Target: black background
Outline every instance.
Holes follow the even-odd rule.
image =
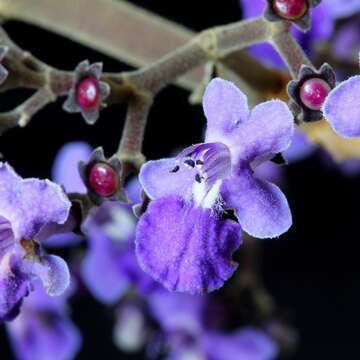
[[[317,154],[301,162],[287,168],[287,184],[284,188],[293,212],[294,224],[291,230],[279,239],[264,241],[264,252],[262,268],[266,286],[281,307],[288,310],[293,324],[299,331],[301,338],[300,347],[294,359],[358,359],[359,347],[358,305],[360,301],[359,260],[359,191],[360,177],[346,178],[336,169],[325,166]],[[58,149],[66,142],[74,140],[86,140],[94,146],[102,145],[108,156],[116,150],[124,120],[125,108],[121,106],[113,106],[103,111],[100,121],[94,126],[87,126],[82,120],[80,115],[69,115],[61,110],[62,99],[38,113],[27,128],[10,130],[0,140],[0,151],[22,176],[50,177],[51,164]],[[168,155],[174,148],[199,142],[205,120],[200,106],[190,106],[187,101],[188,93],[172,86],[165,89],[157,98],[150,115],[144,148],[147,158],[156,158]],[[28,25],[12,22],[5,25],[11,37],[21,46],[31,51],[45,62],[64,69],[73,69],[79,61],[88,58],[91,62],[104,61],[105,71],[120,71],[128,69],[126,65],[60,37]],[[81,329],[84,339],[84,347],[77,359],[105,358],[114,359],[143,358],[123,356],[111,343],[111,311],[102,307],[88,296],[75,300],[73,306],[73,317]],[[132,1],[195,30],[200,30],[210,26],[238,20],[242,14],[236,0],[222,2],[198,1],[195,9],[195,2],[151,1]],[[0,109],[10,109],[27,96],[29,91],[17,90],[1,96]],[[0,330],[0,359],[12,359],[3,326]]]

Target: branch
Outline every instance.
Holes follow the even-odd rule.
[[[289,27],[285,22],[270,23],[262,17],[256,18],[216,27],[203,31],[181,46],[165,55],[158,60],[136,71],[113,74],[104,74],[102,80],[108,82],[111,88],[109,103],[129,102],[129,111],[123,135],[117,155],[123,159],[133,159],[135,168],[139,166],[141,147],[148,112],[153,99],[162,88],[207,62],[219,62],[239,72],[251,81],[256,80],[258,87],[268,81],[273,85],[279,87],[284,85],[284,79],[279,73],[268,71],[258,63],[259,74],[265,75],[263,79],[246,73],[247,68],[251,67],[251,59],[238,51],[251,45],[266,42],[271,42],[283,57],[294,77],[302,63],[311,64],[289,32]],[[154,29],[153,35],[169,27],[169,22],[140,9],[121,2],[117,3],[107,0],[80,0],[70,6],[69,0],[49,5],[47,0],[33,0],[30,5],[26,0],[0,0],[0,13],[9,18],[14,18],[32,22],[65,33],[70,29],[65,26],[70,26],[72,36],[78,36],[75,30],[79,23],[73,19],[80,19],[86,31],[80,29],[79,39],[84,42],[90,41],[101,50],[102,36],[110,37],[116,35],[125,36],[122,40],[127,48],[128,34],[136,33],[137,38],[141,35],[137,30],[142,27],[132,27],[136,22],[145,21],[145,28]],[[5,90],[18,85],[36,88],[47,88],[55,98],[67,93],[73,82],[73,74],[49,66],[12,44],[14,48],[9,64],[12,75],[5,85]],[[180,42],[184,41],[191,33],[183,29],[177,39]],[[88,18],[91,18],[92,30],[98,36],[90,40]],[[118,32],[111,26],[103,24],[120,24],[128,27]],[[90,16],[84,17],[80,8],[85,1]],[[116,21],[111,10],[125,16],[124,21]],[[103,18],[97,20],[96,27],[92,15],[102,14]],[[236,65],[241,59],[248,66],[242,68]],[[11,40],[5,34],[3,38],[5,43],[11,44]],[[64,23],[59,27],[58,18],[64,19]],[[161,46],[160,53],[165,49]]]
[[[274,47],[277,51],[289,69],[290,73],[293,78],[297,78],[301,65],[306,65],[312,68],[314,68],[313,64],[308,58],[302,49],[293,36],[289,31],[289,24],[282,22],[275,22],[273,28],[273,33],[270,38],[270,42]]]
[[[54,32],[136,67],[141,67],[153,62],[168,53],[188,42],[195,35],[192,31],[132,4],[124,1],[104,0],[63,0],[59,1],[39,0],[0,0],[0,13],[3,18],[18,20],[32,24]],[[193,89],[203,76],[203,70],[199,68],[180,79],[178,83],[187,89]]]
[[[54,101],[56,98],[50,90],[46,88],[41,88],[35,92],[32,96],[23,103],[11,111],[0,114],[0,133],[6,130],[14,127],[18,125],[22,127],[26,126],[29,121],[34,115],[48,104]]]

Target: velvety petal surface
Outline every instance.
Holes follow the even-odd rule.
[[[221,191],[227,207],[236,209],[236,215],[243,230],[252,236],[259,238],[271,238],[276,237],[287,231],[292,223],[292,218],[288,203],[285,196],[278,187],[273,184],[255,178],[249,169],[244,168],[240,170],[238,175],[224,181],[223,186]]]
[[[249,110],[246,95],[239,90],[232,82],[218,78],[214,78],[208,85],[204,94],[203,101],[203,107],[205,115],[207,119],[207,127],[205,139],[205,142],[219,141],[227,144],[226,140],[228,137],[239,124],[247,121],[249,116]]]
[[[25,179],[20,182],[15,192],[15,195],[23,212],[22,226],[23,224],[22,233],[23,237],[30,239],[46,224],[53,223],[64,224],[70,211],[71,203],[63,191],[60,186],[47,180],[29,179]]]
[[[176,195],[182,196],[183,198],[190,199],[192,196],[192,187],[196,173],[196,169],[186,169],[183,171],[171,172],[177,164],[176,158],[170,158],[168,159],[163,159],[154,161],[150,161],[144,164],[141,168],[139,176],[139,181],[147,195],[152,199],[160,198],[165,196]]]
[[[336,133],[344,137],[356,137],[360,136],[360,104],[359,100],[360,88],[360,76],[356,75],[341,83],[330,92],[325,101],[323,107],[323,111],[324,115]]]
[[[252,109],[249,121],[245,123],[237,129],[236,134],[232,139],[232,145],[230,146],[233,158],[233,163],[237,163],[238,160],[245,160],[249,162],[257,158],[260,158],[269,154],[275,154],[283,151],[289,147],[294,131],[294,123],[293,116],[286,103],[278,100],[271,100],[260,104]]]
[[[66,263],[63,259],[58,256],[52,255],[45,255],[41,257],[41,262],[33,261],[26,261],[22,264],[22,268],[27,270],[27,274],[28,272],[37,277],[40,278],[47,293],[52,296],[59,296],[66,290],[70,283],[70,273],[68,267]]]
[[[278,353],[278,349],[276,343],[262,331],[248,327],[240,330],[234,333],[225,335],[221,333],[207,333],[204,338],[203,345],[205,352],[208,356],[208,359],[215,360],[238,360],[242,359],[251,360],[270,360],[275,359]]]
[[[55,182],[59,184],[64,186],[65,190],[69,193],[71,192],[86,193],[87,190],[79,174],[78,169],[78,165],[79,161],[87,161],[91,155],[92,149],[90,145],[84,142],[72,142],[63,146],[59,151],[54,161],[52,172],[52,177]]]
[[[0,261],[7,252],[10,251],[15,244],[15,240],[13,232],[11,227],[11,223],[6,219],[0,216]]]
[[[14,319],[18,314],[24,297],[28,295],[30,288],[29,278],[26,274],[22,272],[18,265],[20,260],[10,255],[3,258],[0,263],[0,323],[3,321],[8,321]]]
[[[14,191],[18,186],[22,179],[17,175],[9,164],[0,162],[0,213],[1,221],[3,230],[7,230],[11,229],[14,238],[19,238],[20,234],[19,233],[21,226],[22,210],[16,205],[18,205],[15,193]],[[3,233],[0,240],[0,249],[7,250],[5,249],[9,243],[7,233]]]
[[[173,291],[186,292],[193,294],[209,292],[218,288],[232,275],[237,266],[231,259],[233,252],[241,245],[241,230],[238,224],[230,220],[218,220],[211,209],[195,208],[191,202],[186,202],[181,197],[169,196],[151,202],[146,212],[139,221],[136,234],[136,251],[140,266],[156,280],[163,284],[166,288]]]

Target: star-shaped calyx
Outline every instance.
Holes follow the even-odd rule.
[[[128,200],[122,185],[122,168],[120,160],[115,155],[108,159],[104,155],[103,149],[100,147],[93,151],[91,156],[88,162],[81,161],[79,164],[79,171],[82,179],[88,190],[88,194],[91,200],[96,204],[100,204],[104,201],[118,201],[127,202]]]
[[[69,91],[67,100],[63,103],[63,109],[68,112],[73,113],[80,112],[85,120],[89,124],[93,124],[98,120],[100,110],[104,105],[103,101],[106,99],[110,92],[110,87],[106,82],[100,81],[102,70],[102,63],[89,64],[89,61],[86,60],[80,63],[79,63],[75,70],[74,82],[72,87]]]
[[[267,0],[267,6],[265,10],[264,17],[269,21],[289,21],[291,22],[302,31],[305,32],[309,30],[311,26],[311,8],[319,4],[322,0]]]
[[[287,87],[287,91],[290,97],[290,101],[289,106],[294,113],[298,121],[310,122],[322,119],[323,115],[321,108],[331,90],[335,87],[336,83],[335,74],[331,66],[326,63],[321,66],[319,70],[315,70],[307,66],[303,65],[299,72],[298,78],[289,82]]]

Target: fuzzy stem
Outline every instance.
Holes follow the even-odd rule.
[[[133,97],[129,100],[126,120],[119,147],[116,155],[126,168],[125,173],[131,171],[133,166],[137,170],[143,163],[145,159],[141,152],[147,119],[150,108],[152,104],[152,99],[151,95],[144,94],[142,95],[138,95]]]
[[[59,34],[104,53],[105,54],[137,67],[141,67],[153,62],[164,55],[188,42],[195,35],[192,31],[128,2],[119,0],[63,0],[59,1],[39,0],[0,0],[0,15],[6,19],[12,19],[30,23]],[[179,79],[179,84],[188,89],[194,88],[203,75],[203,71],[199,68]]]
[[[314,66],[308,58],[302,49],[293,36],[289,31],[289,25],[284,22],[274,22],[273,25],[273,33],[269,41],[277,51],[287,66],[289,70],[292,77],[296,79],[298,75],[300,69],[302,65],[306,65],[314,69]]]

